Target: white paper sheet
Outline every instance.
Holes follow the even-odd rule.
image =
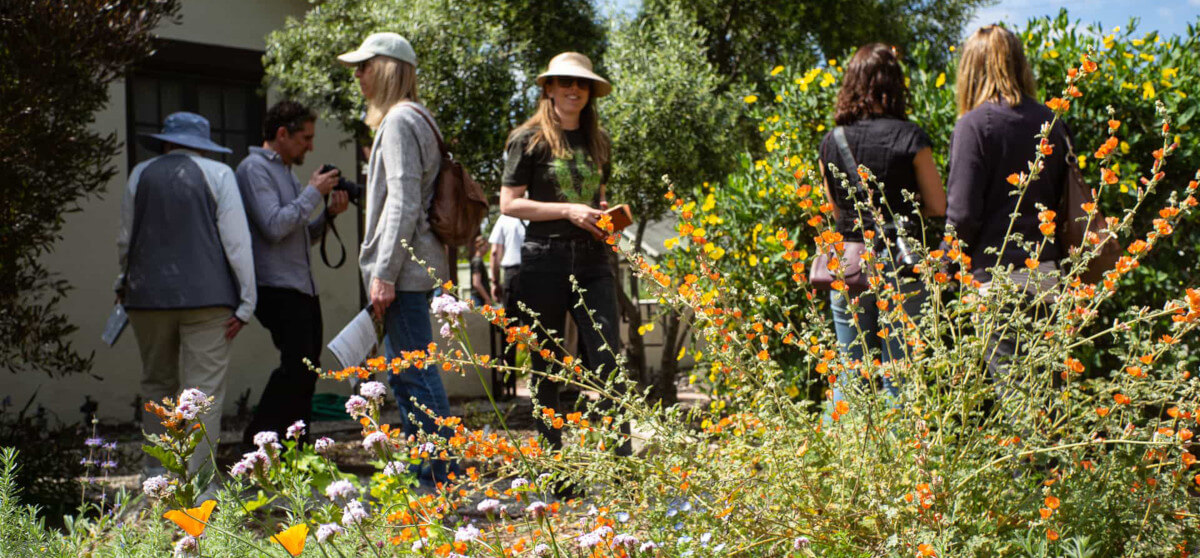
[[[106,324],[101,336],[102,341],[111,347],[116,343],[128,323],[128,317],[122,304],[117,303],[114,307],[112,312],[106,322]]]
[[[363,310],[350,321],[327,346],[343,368],[361,365],[370,354],[377,341],[376,332],[372,318],[368,310]]]

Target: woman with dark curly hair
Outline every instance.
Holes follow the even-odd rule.
[[[926,217],[944,216],[946,208],[946,196],[932,154],[930,139],[920,127],[907,119],[907,94],[904,75],[894,50],[886,45],[875,43],[861,47],[848,62],[836,105],[834,120],[838,126],[823,138],[820,147],[820,160],[826,195],[833,204],[836,230],[848,241],[863,242],[864,231],[889,230],[919,218],[917,212]],[[873,295],[833,290],[831,300],[836,334],[844,356],[852,361],[875,357],[885,362],[904,357],[902,339],[898,334],[888,335],[886,345],[881,338],[880,310]],[[870,192],[872,205],[881,208],[886,223],[876,223],[871,214],[856,208],[856,201],[867,202],[866,193],[851,192],[859,179],[855,165],[866,166],[879,181],[879,187]],[[903,307],[910,317],[918,313],[925,297],[917,281],[891,285],[905,296]],[[830,164],[846,177],[851,189],[829,169]],[[834,402],[841,398],[840,381],[833,386]],[[851,312],[852,298],[857,298],[858,311]],[[909,201],[906,191],[915,194],[915,204]],[[892,391],[891,383],[884,377],[884,384]],[[899,327],[887,327],[895,332]],[[891,277],[890,268],[884,271]]]

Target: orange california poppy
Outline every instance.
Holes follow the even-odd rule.
[[[208,520],[216,504],[216,500],[207,500],[198,507],[185,510],[171,510],[165,513],[163,517],[175,523],[187,533],[192,536],[200,536],[206,528]]]
[[[309,530],[308,524],[301,523],[288,528],[271,538],[281,544],[289,553],[293,557],[298,556],[303,550]]]

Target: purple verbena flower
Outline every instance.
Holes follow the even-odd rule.
[[[175,491],[175,485],[170,482],[166,477],[160,476],[151,477],[145,480],[142,485],[143,492],[150,498],[155,499],[162,499],[170,496]]]
[[[374,431],[365,437],[362,443],[363,447],[368,450],[382,450],[386,448],[389,443],[388,435],[380,431]]]
[[[477,510],[482,513],[489,515],[496,513],[500,507],[500,502],[496,499],[485,499],[477,504]]]
[[[368,515],[366,511],[360,502],[356,500],[353,500],[348,503],[344,509],[342,520],[342,525],[356,525],[361,523]]]
[[[377,381],[370,381],[361,385],[359,391],[362,397],[377,401],[381,401],[386,396],[387,390],[386,386],[382,383]]]
[[[328,437],[320,437],[314,444],[314,450],[319,454],[324,454],[335,444],[334,440]]]
[[[482,533],[478,528],[473,525],[467,525],[458,529],[455,534],[455,542],[470,542],[480,540],[482,540]]]
[[[306,427],[304,420],[298,420],[287,428],[285,437],[289,439],[299,439],[304,434]]]
[[[85,440],[84,445],[88,447],[99,447],[105,443],[102,437],[90,437]]]
[[[353,484],[346,480],[338,480],[329,484],[325,491],[325,495],[331,500],[336,501],[345,501],[350,500],[357,496],[358,491]]]
[[[613,540],[613,544],[617,546],[622,546],[628,549],[632,550],[639,542],[636,536],[628,534],[617,534]]]
[[[270,446],[274,446],[278,445],[278,435],[273,431],[263,431],[256,434],[253,439],[254,444],[261,449]]]
[[[342,527],[334,523],[327,523],[319,526],[316,532],[316,538],[319,543],[323,543],[334,535],[343,533],[344,531]]]
[[[345,409],[348,414],[355,418],[366,416],[368,409],[368,404],[367,400],[360,396],[354,395],[356,396],[351,396],[345,405]]]
[[[198,541],[193,537],[189,535],[184,537],[177,542],[174,549],[174,554],[175,558],[180,558],[197,556],[198,552]]]

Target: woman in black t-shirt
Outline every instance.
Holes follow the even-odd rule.
[[[920,216],[932,217],[945,215],[946,197],[932,155],[930,138],[919,126],[907,120],[905,77],[892,48],[879,43],[862,46],[849,61],[838,96],[834,121],[843,132],[851,154],[857,164],[868,167],[881,184],[882,192],[872,190],[872,205],[879,208],[887,223],[876,224],[869,214],[856,209],[854,200],[865,201],[862,194],[852,194],[828,168],[831,163],[853,183],[857,178],[854,164],[844,160],[835,135],[836,129],[825,136],[820,146],[820,160],[826,194],[833,204],[837,231],[850,241],[863,241],[863,231],[894,225],[904,218],[913,222]],[[893,332],[903,331],[903,326],[891,312],[901,310],[896,308],[881,313],[874,296],[869,293],[858,296],[858,312],[851,312],[849,294],[835,290],[830,293],[836,334],[844,356],[851,361],[878,358],[883,362],[904,357],[904,345],[900,334],[889,334],[886,345],[877,334],[885,328]],[[889,279],[887,288],[897,290],[906,296],[901,307],[908,316],[916,318],[925,297],[917,281],[900,284]],[[833,385],[833,402],[842,397],[843,378]],[[917,194],[918,208],[905,199],[905,191]],[[884,385],[893,394],[896,388],[884,377]]]
[[[577,323],[587,354],[580,357],[607,375],[616,370],[615,356],[620,350],[615,279],[610,261],[612,253],[596,224],[607,207],[605,189],[610,167],[610,140],[601,128],[593,100],[612,91],[609,82],[593,72],[590,60],[582,54],[567,51],[552,58],[547,71],[536,78],[542,90],[536,114],[511,133],[507,145],[507,159],[502,181],[501,210],[504,214],[529,221],[521,251],[521,280],[515,297],[535,313],[543,329],[561,336],[568,311]],[[540,405],[559,410],[558,383],[543,381],[535,374],[532,387]],[[561,447],[561,432],[539,421],[539,430],[554,447]],[[536,351],[531,351],[532,365],[538,374],[548,371],[548,362]],[[571,275],[583,290],[583,308],[577,304],[579,296],[572,288]],[[628,443],[619,445],[618,453],[629,454]],[[558,343],[547,343],[546,348],[557,348]]]

